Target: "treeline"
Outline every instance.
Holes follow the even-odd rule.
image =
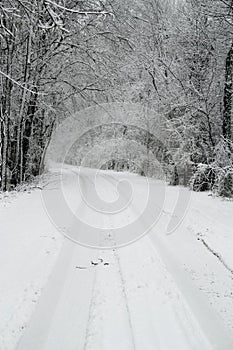
[[[0,186],[2,190],[7,190],[38,174],[43,168],[43,159],[51,137],[54,126],[66,113],[65,103],[75,94],[79,94],[89,104],[89,93],[93,91],[102,92],[98,86],[100,78],[94,67],[105,56],[101,53],[104,42],[96,37],[104,35],[103,26],[112,18],[111,7],[96,1],[67,1],[33,0],[29,2],[24,0],[2,0],[0,6]]]
[[[117,101],[139,103],[164,117],[167,138],[165,142],[168,149],[173,145],[179,143],[179,148],[171,150],[174,184],[179,183],[179,171],[192,168],[193,177],[188,181],[194,190],[216,190],[218,194],[229,196],[233,195],[232,135],[233,53],[233,6],[231,0],[173,0],[134,0],[76,1],[68,0],[64,2],[47,0],[39,1],[12,0],[1,2],[0,50],[1,64],[0,155],[1,188],[5,190],[38,174],[43,167],[43,159],[56,123],[74,113],[92,105]],[[154,121],[145,122],[145,129],[152,133],[156,126]],[[79,125],[91,123],[87,120],[81,120]]]
[[[188,184],[196,191],[213,190],[219,195],[228,196],[233,196],[232,119],[233,69],[233,4],[231,0],[217,0],[213,1],[189,0],[171,1],[147,0],[128,4],[131,8],[131,24],[135,29],[130,35],[130,39],[135,44],[134,49],[130,57],[125,75],[125,88],[124,92],[128,99],[142,104],[155,110],[157,114],[164,116],[167,133],[167,148],[171,150],[173,161],[173,173],[171,173],[171,183],[176,184]],[[171,146],[175,143],[179,143],[179,147],[174,151]]]
[[[171,183],[179,184],[179,178],[186,178],[183,173],[190,174],[190,168],[193,175],[188,182],[191,188],[198,191],[213,190],[224,196],[233,196],[232,120],[233,66],[233,3],[229,0],[202,1],[200,0],[158,1],[147,0],[134,5],[130,4],[134,9],[131,13],[133,25],[135,29],[130,38],[134,38],[135,48],[132,54],[127,76],[125,93],[134,101],[142,103],[154,109],[157,113],[166,117],[167,141],[168,149],[175,142],[179,142],[179,147],[172,155],[174,161],[173,172]]]

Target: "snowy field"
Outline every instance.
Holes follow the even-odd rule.
[[[166,186],[166,197],[158,222],[144,237],[119,249],[92,249],[81,246],[64,237],[49,218],[48,211],[43,200],[43,191],[46,191],[56,210],[57,203],[57,183],[59,175],[54,168],[44,189],[29,190],[22,193],[8,193],[1,197],[0,208],[0,350],[32,350],[115,349],[121,350],[138,349],[217,349],[222,350],[233,349],[233,202],[213,197],[206,193],[191,193],[189,206],[183,221],[173,233],[167,235],[166,228],[173,214],[179,191],[179,187]],[[92,208],[84,208],[85,204],[81,193],[77,191],[77,179],[80,175],[76,168],[67,167],[64,178],[64,193],[71,210],[79,210],[83,219],[89,220],[98,232],[102,227],[109,228],[109,232],[119,226],[134,222],[140,214],[140,209],[146,196],[146,179],[135,175],[101,172],[98,192],[107,205],[117,199],[115,184],[121,177],[128,178],[135,190],[133,201],[124,211],[116,215],[103,215],[97,211],[90,216]],[[92,170],[87,170],[83,177],[83,191],[91,197],[94,178]],[[151,186],[158,186],[159,182],[155,180],[150,180]],[[114,239],[109,235],[106,240]],[[62,215],[57,209],[57,215]]]

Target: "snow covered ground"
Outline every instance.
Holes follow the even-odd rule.
[[[68,231],[69,217],[59,208],[58,175],[56,168],[52,171],[48,185],[43,190],[37,189],[28,193],[10,194],[0,201],[0,349],[8,350],[67,349],[117,350],[142,349],[215,349],[224,350],[233,349],[233,202],[211,197],[206,193],[191,193],[191,198],[185,218],[173,233],[167,234],[166,228],[173,215],[180,188],[166,186],[166,195],[159,220],[149,233],[138,240],[119,249],[92,249],[75,243],[61,234],[57,227],[73,239],[93,243],[93,231],[96,236],[96,243],[103,242],[110,246],[119,238],[113,235],[116,229],[129,225],[131,232],[127,232],[128,239],[134,240],[137,227],[144,233],[150,214],[150,207],[147,215],[136,227],[130,224],[137,222],[146,203],[148,185],[146,179],[135,175],[101,172],[97,188],[101,201],[99,211],[88,206],[87,199],[98,206],[98,200],[93,196],[94,172],[88,169],[81,172],[75,168],[67,166],[64,172],[64,195],[71,211],[80,215],[86,225],[71,226],[75,231]],[[131,203],[121,211],[104,215],[100,211],[116,202],[115,207],[124,205],[124,197],[118,196],[115,184],[122,178],[128,179],[134,190]],[[150,180],[150,189],[161,187],[160,181]],[[161,206],[160,197],[154,197],[154,208]],[[77,191],[77,178],[81,179],[82,192]],[[128,189],[123,185],[117,189],[124,194]],[[52,215],[56,225],[51,220],[50,204],[55,209]],[[80,232],[89,225],[93,227],[89,232]]]
[[[62,244],[63,238],[54,227],[45,213],[41,198],[40,189],[18,193],[13,192],[3,195],[0,202],[0,349],[14,349],[18,340],[25,328],[40,296],[42,289],[46,283],[49,275],[53,267]]]

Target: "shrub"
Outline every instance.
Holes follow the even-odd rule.
[[[198,164],[197,168],[193,176],[191,177],[190,184],[191,189],[195,191],[207,191],[212,189],[215,182],[215,180],[216,176],[214,168],[210,165],[199,163],[201,164]]]
[[[229,166],[229,167],[220,168],[220,166],[216,171],[216,179],[214,187],[214,192],[218,195],[224,197],[232,198],[233,196],[233,167]]]

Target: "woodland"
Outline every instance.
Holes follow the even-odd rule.
[[[57,126],[72,114],[91,106],[115,102],[138,103],[166,118],[166,130],[168,137],[167,171],[170,184],[179,184],[189,186],[196,191],[210,190],[221,196],[233,197],[232,115],[233,101],[233,0],[50,0],[2,0],[0,4],[0,187],[2,191],[10,190],[43,172],[45,155]],[[169,165],[169,145],[175,143],[179,146]],[[123,168],[113,158],[113,162],[107,162],[105,168]],[[130,167],[121,156],[123,167]],[[148,168],[146,159],[142,165]],[[151,133],[150,126],[145,126]],[[152,168],[150,176],[154,176]],[[145,138],[143,132],[140,137]]]

